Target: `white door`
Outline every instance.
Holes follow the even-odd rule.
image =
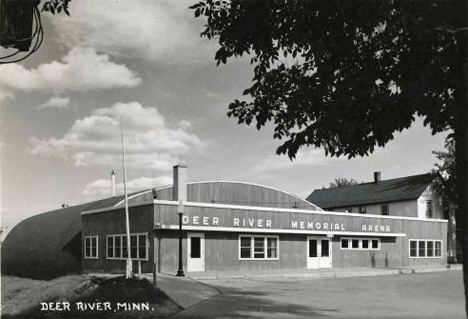
[[[307,268],[310,269],[327,268],[331,268],[332,263],[332,259],[331,240],[327,238],[311,237],[307,237]]]
[[[204,233],[187,233],[187,254],[188,252],[187,261],[187,272],[201,272],[205,271],[205,264]]]

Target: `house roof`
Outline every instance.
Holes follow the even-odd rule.
[[[306,199],[324,209],[353,206],[366,204],[397,201],[410,200],[418,198],[431,183],[436,176],[430,173],[404,177],[376,182],[364,183],[356,185],[314,190]]]

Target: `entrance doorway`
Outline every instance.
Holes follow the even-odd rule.
[[[204,233],[187,233],[187,272],[205,272],[205,258],[204,237]]]
[[[319,237],[307,237],[307,269],[332,268],[332,254],[331,239],[327,238]]]

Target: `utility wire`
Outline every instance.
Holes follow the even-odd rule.
[[[35,30],[31,38],[36,40],[34,45],[31,51],[24,56],[15,60],[3,61],[4,60],[17,55],[21,51],[19,50],[14,53],[0,58],[0,64],[16,63],[24,60],[37,51],[42,44],[43,40],[43,29],[39,9],[35,6],[33,13],[34,22],[35,26]],[[17,41],[24,41],[29,40],[29,38],[25,38]]]

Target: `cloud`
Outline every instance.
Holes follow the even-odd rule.
[[[63,137],[43,140],[34,137],[30,141],[29,154],[51,157],[55,157],[73,161],[76,166],[96,166],[119,167],[121,160],[121,116],[124,116],[126,155],[126,162],[129,168],[139,170],[150,169],[160,171],[168,171],[186,155],[192,152],[203,149],[205,145],[196,135],[189,133],[189,121],[183,121],[176,123],[167,123],[165,119],[156,108],[143,106],[137,102],[127,103],[118,103],[110,107],[95,109],[90,116],[77,120]]]
[[[48,63],[39,65],[36,69],[26,69],[23,65],[17,64],[9,64],[3,65],[0,75],[0,91],[5,89],[7,93],[16,90],[27,92],[38,91],[50,91],[54,92],[73,91],[86,91],[98,89],[102,89],[128,87],[135,87],[141,83],[141,79],[124,65],[117,64],[110,61],[108,55],[99,55],[93,48],[83,48],[79,47],[71,50],[63,57],[61,62],[55,61]]]
[[[68,108],[70,101],[71,100],[67,97],[64,98],[55,96],[53,98],[52,96],[49,100],[42,104],[38,105],[38,108],[42,109],[43,108],[63,109],[64,109]]]
[[[168,176],[161,176],[156,178],[144,177],[138,178],[127,182],[127,192],[130,193],[153,188],[172,184],[172,178]],[[111,181],[104,179],[98,179],[86,185],[86,186],[82,193],[84,195],[92,195],[107,196],[111,195]],[[124,188],[123,183],[116,183],[116,194],[123,194]]]
[[[253,172],[260,173],[268,171],[275,171],[293,168],[297,168],[299,166],[320,166],[331,165],[340,162],[347,161],[347,157],[326,157],[324,151],[321,149],[310,149],[305,148],[298,151],[296,158],[292,161],[285,155],[272,155],[265,158],[255,165],[253,167]]]
[[[127,1],[106,1],[82,0],[71,2],[70,8],[71,16],[60,15],[51,17],[50,21],[54,26],[56,33],[57,41],[69,48],[80,46],[86,46],[93,47],[100,51],[128,56],[137,56],[144,57],[150,60],[188,62],[201,59],[214,59],[214,44],[200,38],[200,33],[203,29],[203,19],[195,19],[192,10],[187,8],[196,1],[189,0]]]

